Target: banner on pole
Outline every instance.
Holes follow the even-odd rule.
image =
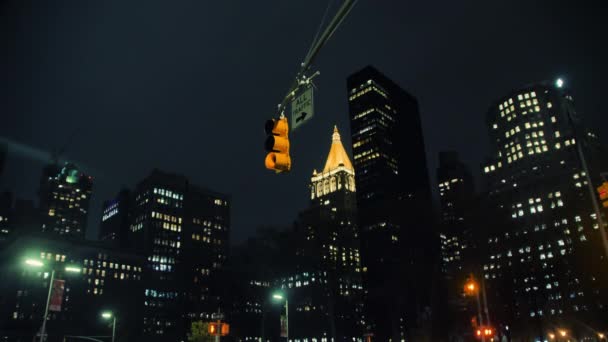
[[[287,337],[287,320],[285,315],[281,315],[280,318],[280,337]]]
[[[51,297],[49,305],[49,311],[54,311],[58,312],[61,311],[62,302],[65,286],[65,281],[57,279],[53,281]]]

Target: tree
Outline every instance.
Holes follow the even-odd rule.
[[[188,342],[213,342],[214,338],[209,333],[209,323],[201,321],[195,321],[191,323],[191,329],[188,335]]]

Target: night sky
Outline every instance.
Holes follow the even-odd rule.
[[[263,167],[263,121],[275,115],[276,104],[282,99],[308,49],[328,2],[315,0],[245,1],[118,1],[43,1],[9,0],[0,4],[0,139],[11,141],[6,174],[0,186],[13,190],[19,197],[34,198],[47,152],[69,143],[64,157],[79,164],[94,177],[95,184],[87,237],[96,237],[102,201],[115,195],[123,184],[131,188],[155,167],[188,176],[192,182],[232,195],[233,242],[241,241],[262,224],[289,225],[308,204],[308,184],[312,170],[322,168],[331,143],[332,126],[337,123],[349,152],[350,146],[345,77],[370,63],[419,99],[431,180],[434,185],[438,150],[456,149],[478,177],[480,164],[489,149],[483,115],[492,101],[519,86],[560,76],[574,92],[578,110],[591,126],[608,128],[608,116],[605,112],[606,84],[608,78],[607,11],[600,1],[418,1],[360,0],[344,23],[320,53],[314,66],[322,73],[316,80],[316,118],[291,135],[293,168],[290,174],[276,175]],[[334,13],[340,1],[334,1]]]

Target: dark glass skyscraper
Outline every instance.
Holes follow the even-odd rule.
[[[144,270],[144,308],[142,315],[145,335],[151,340],[183,339],[191,320],[209,320],[218,307],[217,296],[212,295],[213,279],[226,260],[229,241],[230,213],[229,200],[227,196],[192,185],[184,176],[166,173],[155,169],[149,176],[139,183],[133,193],[129,229],[129,239],[135,248],[146,256],[146,264]]]
[[[587,157],[595,155],[594,136],[583,127],[575,111],[573,97],[559,84],[540,83],[524,87],[504,96],[491,106],[486,117],[493,155],[483,169],[488,188],[487,202],[489,207],[485,241],[484,275],[488,286],[488,294],[494,301],[495,314],[505,322],[511,322],[513,335],[526,339],[538,338],[543,330],[550,329],[560,322],[570,322],[566,329],[579,329],[577,321],[597,329],[605,328],[606,307],[606,260],[600,240],[599,227],[591,202],[587,178],[577,150],[579,146]],[[598,181],[600,170],[591,167],[590,175],[594,183]],[[590,165],[600,165],[589,159]]]
[[[440,199],[441,218],[440,225],[442,272],[451,278],[462,277],[465,267],[465,257],[471,241],[471,224],[470,215],[474,197],[474,187],[472,174],[466,165],[459,160],[458,153],[453,151],[448,151],[439,153],[439,166],[437,170],[437,177]],[[464,279],[460,279],[463,284]]]
[[[430,322],[430,296],[433,266],[436,262],[431,219],[432,204],[423,136],[417,100],[373,67],[369,66],[348,77],[347,85],[357,191],[357,204],[359,221],[364,285],[366,292],[365,306],[368,328],[378,341],[418,339]]]
[[[40,208],[42,220],[42,231],[61,235],[74,238],[84,238],[87,219],[92,188],[92,178],[86,175],[73,164],[67,163],[61,168],[55,164],[48,165],[44,170],[40,186]]]
[[[451,336],[472,336],[472,332],[470,320],[477,312],[471,300],[462,296],[463,288],[467,278],[473,273],[479,278],[479,264],[474,256],[473,245],[473,225],[474,187],[472,174],[467,166],[460,160],[457,152],[453,151],[439,152],[439,166],[437,170],[437,180],[439,193],[440,211],[439,234],[441,245],[441,269],[444,280],[444,289],[442,293],[447,301],[440,300],[446,304],[440,314],[443,318],[444,330],[449,332]]]

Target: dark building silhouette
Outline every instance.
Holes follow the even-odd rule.
[[[472,174],[466,165],[459,160],[458,153],[453,151],[447,151],[439,153],[439,166],[437,170],[437,178],[440,198],[440,228],[442,271],[449,278],[457,277],[462,278],[463,272],[470,271],[465,268],[465,258],[471,243],[471,224],[470,220],[471,208],[474,202],[474,187]]]
[[[300,290],[302,283],[298,269],[297,252],[300,241],[292,229],[269,227],[259,227],[253,237],[233,248],[222,281],[224,291],[222,295],[230,305],[227,318],[231,325],[231,332],[230,336],[236,340],[253,341],[261,340],[280,341],[280,315],[284,313],[284,306],[280,303],[274,301],[271,295],[280,290],[290,300],[290,334],[302,334],[307,325],[297,327],[298,323],[291,320],[297,312],[294,304],[300,301],[300,296],[308,295],[308,290],[296,291],[297,297],[294,298],[295,282],[300,282]],[[289,280],[290,274],[292,278],[292,289],[281,289],[282,280]],[[321,281],[315,278],[315,284]],[[309,273],[305,277],[311,277]],[[305,305],[299,307],[305,309]]]
[[[3,173],[5,166],[7,158],[8,152],[8,145],[5,143],[1,143],[0,141],[0,180],[2,179]]]
[[[295,323],[293,327],[300,327],[301,331],[294,331],[290,338],[311,340],[315,337],[319,342],[324,338],[337,341],[361,339],[363,334],[362,289],[360,253],[356,217],[356,197],[354,168],[342,144],[338,130],[335,127],[329,153],[324,167],[320,172],[314,171],[311,180],[310,189],[311,203],[309,208],[301,213],[297,225],[298,235],[301,241],[299,245],[300,265],[298,273],[280,280],[281,288],[289,289],[294,300],[295,310],[291,316]]]
[[[11,235],[25,235],[40,232],[40,228],[42,225],[42,216],[39,209],[32,200],[17,198],[14,203],[10,227],[11,227]]]
[[[434,270],[439,267],[433,229],[431,196],[423,136],[417,100],[385,76],[369,65],[347,79],[349,108],[357,191],[357,204],[359,221],[365,295],[366,322],[376,341],[411,339],[418,340],[430,334],[431,314],[430,299],[434,286]]]
[[[102,215],[99,233],[99,240],[110,242],[116,246],[125,247],[129,247],[128,236],[130,220],[130,213],[131,195],[128,189],[122,189],[114,199],[103,202]]]
[[[443,294],[447,303],[442,311],[445,329],[449,331],[449,336],[453,339],[468,337],[472,338],[471,318],[477,315],[474,299],[468,298],[463,295],[463,288],[466,281],[472,274],[478,280],[481,275],[474,248],[474,231],[475,217],[473,217],[475,205],[474,180],[468,167],[460,160],[457,151],[444,151],[439,153],[439,166],[437,170],[437,179],[440,209],[439,235],[441,244],[441,271],[445,281]]]
[[[596,149],[597,141],[596,136],[583,127],[575,110],[572,95],[560,84],[540,83],[514,90],[494,103],[487,112],[487,123],[493,155],[483,169],[487,186],[487,224],[485,228],[483,268],[489,297],[493,300],[494,318],[511,325],[512,336],[526,339],[538,339],[545,332],[559,326],[575,331],[582,328],[578,324],[587,325],[597,330],[606,329],[606,271],[607,264],[588,188],[589,184],[578,154],[579,147],[589,160],[590,174],[594,186],[600,183]]]
[[[138,184],[133,192],[129,228],[129,239],[137,251],[147,257],[144,269],[144,306],[140,316],[143,321],[143,331],[148,340],[158,340],[179,339],[184,338],[191,322],[197,320],[210,320],[212,312],[216,312],[220,304],[217,295],[214,295],[214,282],[227,257],[229,240],[230,212],[229,198],[225,195],[198,187],[190,183],[186,177],[154,170],[151,174]]]
[[[74,164],[66,163],[62,168],[55,164],[50,164],[44,168],[40,184],[40,207],[42,223],[42,231],[62,235],[66,237],[84,239],[89,207],[90,198],[92,191],[92,177],[86,175],[78,168]]]

